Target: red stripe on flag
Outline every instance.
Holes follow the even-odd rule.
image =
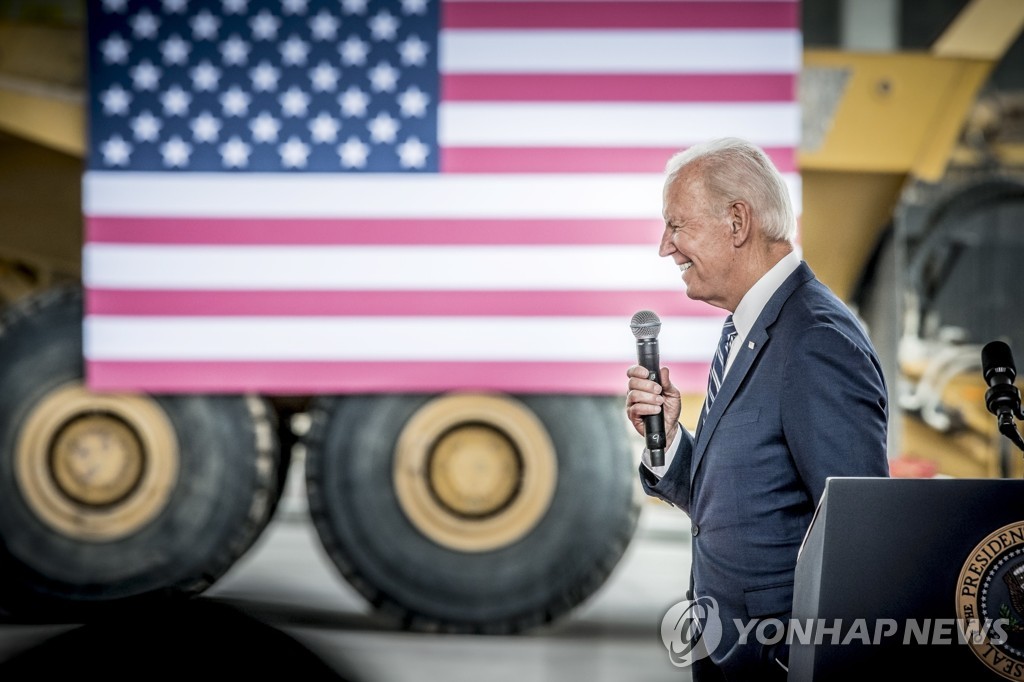
[[[645,74],[575,75],[456,74],[446,74],[441,79],[442,101],[484,101],[607,102],[793,102],[796,90],[796,74],[720,74],[652,75]]]
[[[248,218],[88,216],[86,220],[86,241],[97,243],[222,245],[556,245],[657,244],[664,226],[660,220],[594,219],[531,220],[505,219],[484,220],[466,219],[362,219]],[[659,160],[662,167],[667,158],[666,154]]]
[[[440,150],[439,164],[443,173],[587,173],[630,172],[661,173],[668,159],[679,148],[552,148],[496,147],[492,148],[460,147],[446,147]],[[765,149],[781,173],[796,172],[795,149],[790,147]]]
[[[259,392],[269,394],[429,392],[460,390],[488,390],[525,393],[596,394],[619,394],[625,390],[627,363],[604,362],[590,363],[539,363],[495,362],[477,363],[429,362],[188,362],[86,361],[87,386],[96,391],[136,390],[141,385],[151,392],[192,392],[225,393]],[[686,393],[706,390],[708,363],[690,362],[671,364],[673,383]]]
[[[681,283],[676,291],[456,291],[196,291],[87,289],[86,294],[86,312],[90,315],[149,316],[499,316],[621,316],[626,320],[639,309],[657,310],[662,317],[722,317],[722,311],[707,304],[689,299]]]
[[[592,2],[583,7],[577,2],[442,2],[441,25],[443,29],[680,29],[795,29],[800,26],[799,2],[787,2],[688,2],[640,1],[624,3],[608,3]]]

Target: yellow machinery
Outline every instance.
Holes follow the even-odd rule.
[[[1019,35],[1024,24],[1024,3],[1003,0],[985,0],[969,4],[927,52],[889,54],[807,50],[801,84],[805,120],[800,159],[803,187],[802,244],[806,258],[821,279],[860,311],[887,366],[894,410],[892,453],[894,474],[925,475],[933,473],[964,477],[1019,476],[1024,469],[1019,451],[1010,452],[984,405],[985,384],[980,373],[980,347],[988,341],[1002,336],[1024,342],[1007,305],[990,307],[989,322],[967,313],[993,298],[1011,298],[1020,292],[1019,278],[1003,276],[1013,272],[1013,216],[1024,218],[1020,208],[1023,188],[1015,177],[1024,147],[1005,139],[1017,103],[1010,94],[984,90],[990,74]],[[969,256],[980,249],[994,254],[981,259],[991,270],[981,270]]]

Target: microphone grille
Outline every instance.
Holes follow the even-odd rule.
[[[982,363],[984,379],[988,380],[993,372],[1004,372],[1010,374],[1011,381],[1015,378],[1016,372],[1011,350],[1009,346],[1005,342],[999,341],[992,341],[984,346],[982,350]]]
[[[630,325],[633,335],[638,339],[646,339],[657,338],[661,327],[661,321],[657,314],[648,310],[641,310],[634,314],[631,320]]]

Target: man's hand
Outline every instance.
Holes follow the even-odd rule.
[[[672,443],[676,434],[681,410],[681,398],[679,390],[671,383],[668,368],[661,368],[661,379],[664,389],[657,382],[648,380],[648,370],[641,366],[635,365],[627,370],[628,379],[626,401],[626,414],[633,426],[641,436],[645,435],[643,417],[663,411],[666,434],[666,448]]]

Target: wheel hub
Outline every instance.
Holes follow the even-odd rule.
[[[515,446],[503,433],[488,425],[467,424],[458,426],[439,438],[433,448],[429,463],[429,482],[440,503],[454,514],[470,518],[482,518],[498,512],[511,502],[517,492],[523,474],[521,460]]]
[[[101,414],[78,415],[59,431],[53,442],[50,460],[51,474],[60,491],[69,498],[84,505],[101,506],[113,504],[124,498],[139,484],[143,466],[143,451],[132,429],[113,415]]]
[[[419,531],[440,545],[466,552],[490,551],[512,543],[529,533],[543,517],[553,499],[557,478],[557,458],[553,444],[540,420],[522,404],[507,397],[470,394],[440,396],[423,406],[408,422],[399,436],[395,454],[394,477],[396,496],[406,516]]]
[[[53,390],[34,406],[21,427],[15,451],[15,473],[18,485],[29,508],[41,521],[69,538],[88,541],[111,541],[131,534],[143,527],[165,507],[176,480],[179,466],[179,451],[173,427],[159,405],[150,398],[134,395],[92,394],[77,382]]]

